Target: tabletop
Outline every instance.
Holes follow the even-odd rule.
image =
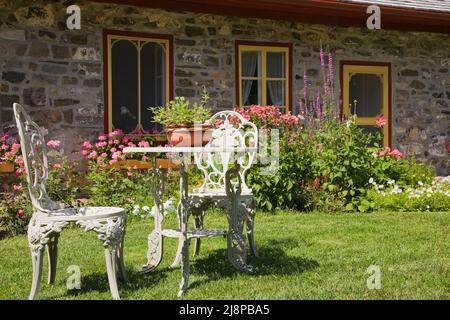
[[[128,147],[123,149],[123,153],[199,153],[206,152],[210,153],[217,152],[234,152],[238,153],[249,152],[256,152],[258,148],[252,147]]]

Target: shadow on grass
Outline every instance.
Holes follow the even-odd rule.
[[[277,275],[287,275],[297,273],[302,273],[316,268],[320,265],[317,261],[309,259],[287,255],[285,251],[299,246],[299,242],[291,239],[270,241],[270,245],[258,247],[258,257],[248,256],[247,263],[253,266],[253,271],[247,276]],[[196,258],[191,258],[190,263],[191,269],[190,273],[197,275],[204,276],[202,280],[197,280],[190,283],[188,288],[194,288],[206,283],[220,279],[233,277],[241,273],[234,268],[228,260],[227,251],[225,248],[210,252],[206,257]],[[143,288],[150,289],[167,277],[167,273],[173,271],[173,269],[167,268],[159,268],[148,274],[142,274],[140,271],[127,269],[129,283],[118,282],[119,292],[129,292],[136,291]],[[80,290],[73,290],[67,291],[66,296],[75,297],[90,292],[110,292],[106,271],[103,273],[95,273],[83,276],[81,280],[82,286]]]
[[[118,277],[118,283],[119,293],[123,292],[124,293],[128,291],[136,291],[143,288],[150,289],[158,284],[162,280],[166,278],[167,268],[160,268],[148,274],[142,274],[140,271],[127,269],[128,281],[126,284]],[[81,278],[81,290],[71,290],[67,291],[66,296],[74,297],[91,292],[110,292],[110,288],[106,271],[103,273],[96,273],[90,274]]]
[[[319,267],[319,263],[314,260],[287,255],[284,250],[296,247],[299,245],[296,240],[287,239],[283,240],[271,241],[270,245],[262,246],[257,248],[258,252],[258,257],[248,256],[247,263],[253,266],[253,271],[247,275],[251,276],[274,275],[287,275],[297,273],[299,274]],[[195,259],[191,261],[191,274],[206,276],[208,278],[192,282],[188,287],[193,288],[208,282],[229,277],[232,277],[241,273],[234,268],[228,260],[227,251],[225,248],[211,252],[207,257]]]

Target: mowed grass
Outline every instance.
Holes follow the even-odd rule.
[[[201,255],[191,259],[191,273],[189,290],[183,299],[450,299],[450,212],[438,213],[402,213],[342,214],[279,212],[275,214],[257,213],[255,236],[259,251],[259,257],[249,257],[248,262],[256,268],[252,274],[242,274],[234,270],[227,260],[226,251],[226,239],[220,238],[203,240]],[[39,299],[110,299],[102,246],[94,233],[86,233],[77,228],[70,228],[63,231],[59,244],[59,258],[56,284],[52,286],[46,284],[47,261],[44,262],[44,271]],[[126,265],[130,280],[128,284],[118,283],[122,299],[178,299],[177,294],[181,273],[179,269],[168,269],[176,250],[177,240],[166,239],[164,260],[160,267],[151,274],[139,274],[141,266],[146,262],[147,236],[152,229],[152,220],[129,223],[127,227],[125,250]],[[31,262],[26,236],[21,236],[0,241],[0,299],[26,299],[31,285]],[[66,269],[73,264],[81,267],[81,290],[68,290],[65,283],[70,275]],[[381,271],[381,290],[370,290],[367,286],[367,279],[371,274],[365,272],[370,265],[378,265]],[[214,228],[226,228],[226,217],[218,212],[213,212],[206,217],[206,226]],[[173,226],[176,222],[174,217],[168,217],[167,226]]]

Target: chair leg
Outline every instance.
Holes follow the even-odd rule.
[[[256,213],[256,205],[254,200],[247,204],[245,204],[246,208],[246,224],[248,243],[249,241],[250,253],[254,256],[258,256],[257,251],[254,240],[254,224]]]
[[[119,272],[120,277],[123,282],[128,282],[128,278],[127,273],[125,268],[124,259],[123,249],[124,245],[124,240],[122,240],[122,241],[117,252],[117,261]]]
[[[106,266],[107,270],[108,279],[111,293],[114,300],[120,300],[120,298],[117,283],[117,251],[119,250],[116,246],[112,246],[110,247],[105,249]]]
[[[35,300],[37,297],[40,286],[42,271],[43,250],[39,248],[33,248],[32,246],[31,250],[32,266],[33,271],[32,286],[31,291],[29,296],[29,300]]]
[[[77,221],[77,224],[84,227],[85,231],[94,231],[98,234],[98,238],[102,243],[105,250],[105,256],[107,273],[110,289],[113,299],[118,300],[120,299],[117,282],[117,275],[118,267],[121,263],[118,258],[120,256],[123,262],[123,252],[121,252],[121,247],[123,246],[123,242],[125,231],[125,224],[126,222],[124,216],[114,218],[97,220],[83,220]]]
[[[52,263],[49,266],[49,280],[53,279],[56,272],[56,250],[52,250],[56,248],[58,235],[69,222],[60,221],[48,223],[39,222],[34,216],[28,224],[28,230],[27,232],[29,245],[31,252],[33,274],[31,291],[29,297],[30,301],[36,299],[38,294],[42,274],[43,254],[46,246],[50,249],[49,254],[49,261]]]
[[[48,284],[54,284],[56,276],[57,263],[58,247],[59,234],[56,234],[51,238],[47,244],[48,263],[49,267],[48,276]]]

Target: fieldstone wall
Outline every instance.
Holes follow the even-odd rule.
[[[303,69],[305,65],[313,85],[318,81],[319,68],[318,51],[320,41],[334,53],[336,72],[338,76],[340,60],[354,60],[388,62],[392,63],[393,144],[404,152],[417,155],[418,159],[433,163],[440,174],[450,174],[450,158],[444,143],[450,138],[450,35],[379,30],[373,31],[362,28],[342,28],[258,19],[250,19],[183,12],[174,12],[118,5],[77,1],[82,13],[82,28],[79,32],[66,30],[66,9],[69,1],[22,1],[0,0],[0,130],[7,130],[12,122],[12,103],[18,101],[25,105],[35,119],[49,129],[50,136],[64,141],[67,154],[77,157],[82,141],[93,137],[103,129],[102,32],[103,28],[174,35],[174,94],[193,98],[198,96],[204,84],[211,94],[211,107],[216,110],[232,108],[235,104],[234,57],[235,40],[242,39],[293,43],[294,64],[293,68],[294,112],[303,87]]]

